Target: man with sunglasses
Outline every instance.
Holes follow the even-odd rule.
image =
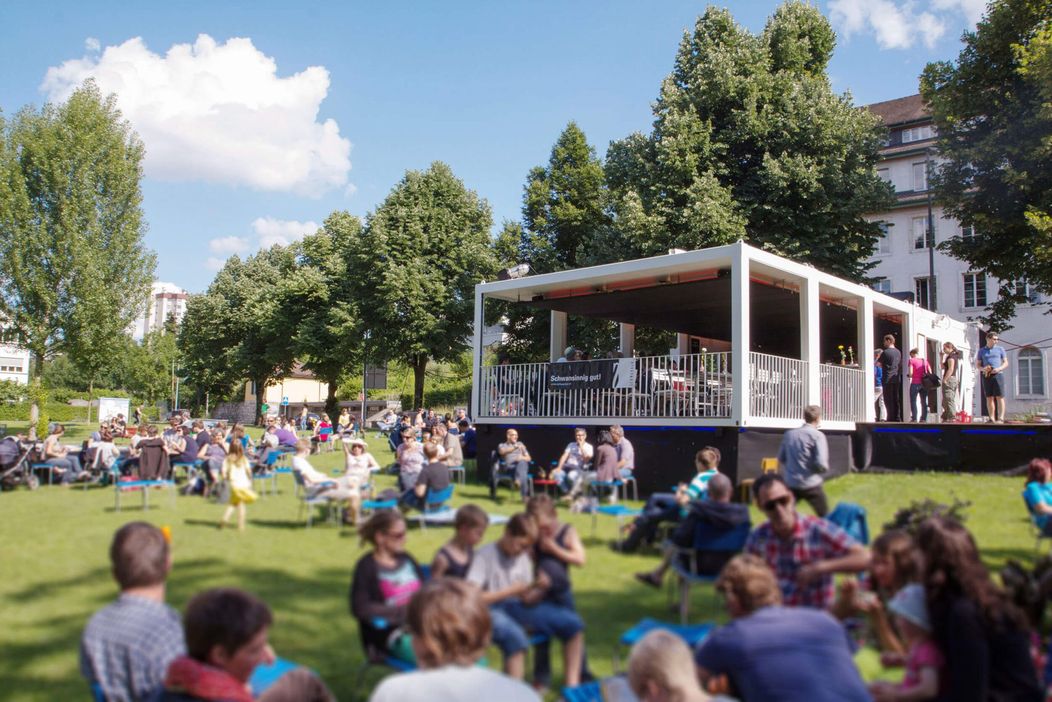
[[[795,510],[796,500],[784,477],[769,472],[757,479],[753,486],[756,503],[769,520],[754,529],[747,540],[744,551],[762,558],[776,574],[785,606],[802,606],[828,610],[834,599],[833,575],[837,573],[856,573],[868,569],[870,553],[839,527],[822,518],[800,514]]]
[[[998,345],[999,336],[996,332],[990,331],[985,336],[986,346],[980,348],[977,355],[976,364],[982,374],[983,391],[986,398],[988,415],[991,422],[1003,422],[1005,417],[1005,397],[1003,375],[1008,366],[1007,355],[1003,347]]]

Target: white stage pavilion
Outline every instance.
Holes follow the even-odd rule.
[[[937,369],[942,342],[950,341],[971,358],[966,324],[740,242],[729,245],[477,285],[475,301],[472,415],[479,424],[596,425],[748,427],[782,429],[799,425],[806,404],[823,406],[823,428],[851,431],[856,423],[875,421],[873,357],[885,334],[893,333],[905,359],[914,346]],[[533,363],[484,365],[482,338],[484,304],[489,300],[502,300],[550,313],[550,356]],[[567,337],[567,315],[609,320],[620,324],[620,359],[597,360],[566,363],[556,362],[575,340]],[[636,327],[676,332],[677,347],[659,356],[636,356],[634,346]],[[970,407],[972,374],[963,374],[964,396],[958,406]],[[904,379],[903,406],[908,419],[908,381]]]

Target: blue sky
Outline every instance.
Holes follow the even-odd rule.
[[[7,2],[0,4],[0,109],[9,116],[23,105],[61,99],[88,75],[116,94],[126,115],[143,137],[148,153],[143,185],[148,245],[158,253],[157,277],[196,292],[205,289],[224,257],[300,236],[336,209],[363,216],[378,205],[405,172],[441,160],[492,205],[495,225],[520,218],[522,188],[529,168],[546,163],[552,144],[569,120],[577,121],[602,157],[610,141],[650,128],[651,104],[671,66],[679,40],[706,6],[696,2],[585,1],[364,3],[360,2]],[[917,76],[928,61],[955,58],[960,48],[960,34],[977,20],[983,0],[823,0],[817,4],[838,31],[838,45],[829,71],[835,89],[863,104],[917,93]],[[778,1],[728,2],[738,22],[759,32]]]

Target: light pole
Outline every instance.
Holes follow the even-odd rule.
[[[932,192],[930,180],[931,174],[931,148],[925,148],[925,179],[927,206],[927,221],[926,242],[929,256],[928,299],[928,308],[933,312],[937,311],[937,291],[934,267],[935,234],[934,226]]]

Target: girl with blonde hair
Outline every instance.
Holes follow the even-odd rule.
[[[241,441],[232,440],[222,466],[222,475],[229,487],[229,504],[223,515],[219,528],[223,528],[229,521],[236,507],[238,514],[238,527],[241,532],[245,530],[246,506],[259,498],[253,490],[252,472]]]
[[[632,649],[628,662],[628,678],[631,688],[642,702],[704,702],[711,699],[700,687],[696,673],[692,654],[686,643],[676,635],[666,630],[654,630],[645,635]]]

